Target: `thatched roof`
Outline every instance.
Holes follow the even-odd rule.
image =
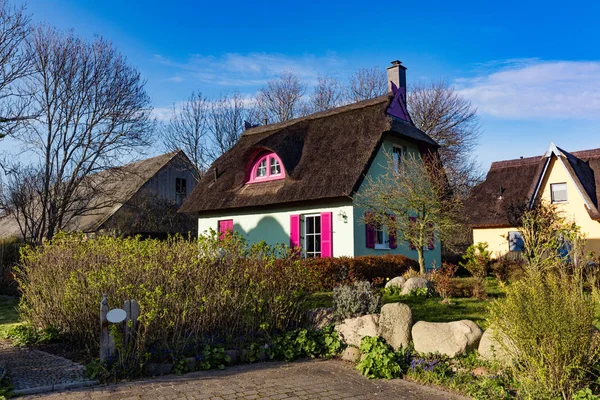
[[[552,144],[547,153],[541,156],[493,162],[484,182],[475,187],[471,196],[466,203],[466,216],[469,224],[475,227],[501,227],[510,226],[507,210],[512,206],[527,204],[531,206],[531,199],[535,199],[546,170],[546,166],[552,157],[558,157],[573,179],[587,206],[587,211],[593,219],[600,220],[600,213],[598,209],[598,199],[600,199],[600,149],[593,149],[568,153]]]
[[[180,151],[164,154],[122,166],[109,169],[89,176],[82,185],[83,191],[90,190],[91,196],[81,196],[90,199],[86,207],[87,213],[72,218],[66,229],[70,231],[95,232],[126,203],[156,174],[173,159],[178,158],[189,163],[189,159]],[[21,233],[17,221],[11,216],[0,218],[0,237],[20,237]]]
[[[387,95],[344,106],[285,122],[251,128],[244,132],[237,144],[215,161],[207,173],[181,207],[179,212],[196,213],[208,213],[220,210],[339,198],[349,196],[357,190],[380,145],[385,134],[395,135],[418,144],[422,151],[437,149],[438,145],[428,136],[410,123],[390,116],[388,108],[394,97]],[[286,176],[284,180],[248,184],[248,170],[255,157],[263,151],[273,151],[281,158]]]

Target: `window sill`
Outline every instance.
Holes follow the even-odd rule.
[[[391,248],[389,247],[378,247],[377,244],[374,248],[374,250],[391,250]]]

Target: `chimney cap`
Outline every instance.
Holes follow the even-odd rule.
[[[395,61],[391,61],[392,66],[387,67],[387,69],[395,68],[396,67],[400,67],[404,69],[406,69],[406,67],[401,64],[403,63],[399,60],[393,60]]]

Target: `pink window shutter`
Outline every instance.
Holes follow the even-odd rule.
[[[333,232],[332,225],[333,221],[332,212],[325,212],[321,214],[321,257],[325,258],[333,256]]]
[[[290,246],[293,250],[301,247],[300,238],[300,215],[290,215]]]
[[[429,222],[431,223],[428,223],[428,227],[429,235],[427,245],[428,250],[434,250],[435,248],[435,243],[434,230],[433,223]]]
[[[365,226],[366,230],[366,247],[369,248],[374,248],[375,246],[375,241],[376,235],[374,227],[370,224],[370,219],[373,213],[369,212],[367,212],[366,214],[365,212],[366,222]]]
[[[412,232],[415,228],[416,223],[417,221],[417,217],[409,217],[410,221],[410,228]],[[416,247],[414,243],[410,242],[409,245],[411,250],[416,250]]]
[[[218,221],[219,239],[223,240],[229,232],[230,235],[233,231],[233,220],[231,219],[229,220],[222,220]]]
[[[389,232],[389,246],[392,250],[397,248],[397,242],[395,226],[395,215],[390,215],[389,219],[393,222],[392,223],[391,225],[395,228],[390,229]]]

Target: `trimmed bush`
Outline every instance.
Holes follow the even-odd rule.
[[[23,295],[20,306],[22,317],[33,326],[38,328],[55,327],[96,354],[99,347],[99,305],[103,293],[107,294],[110,308],[121,307],[125,299],[137,299],[141,309],[137,348],[127,350],[134,357],[126,364],[138,368],[150,345],[166,349],[175,362],[200,338],[209,336],[223,340],[240,336],[252,336],[261,332],[269,335],[295,326],[300,319],[305,290],[308,285],[306,267],[283,247],[270,247],[263,245],[248,246],[239,236],[235,235],[221,242],[214,231],[211,237],[201,237],[198,242],[185,240],[180,237],[171,238],[165,241],[128,238],[99,237],[90,239],[80,235],[60,234],[38,247],[27,247],[22,253],[22,265],[18,278]]]
[[[377,287],[381,287],[385,284],[386,278],[391,279],[398,276],[401,276],[409,270],[413,270],[418,271],[418,262],[403,255],[388,255],[374,256],[342,257],[332,258],[313,258],[303,260],[303,264],[310,274],[311,291],[330,291],[335,287],[342,284],[351,284],[358,281],[369,281]]]
[[[342,285],[333,289],[333,308],[336,317],[341,320],[348,318],[352,318],[379,312],[381,302],[381,298],[379,294],[375,293],[370,282],[366,281],[359,281],[349,285]]]

